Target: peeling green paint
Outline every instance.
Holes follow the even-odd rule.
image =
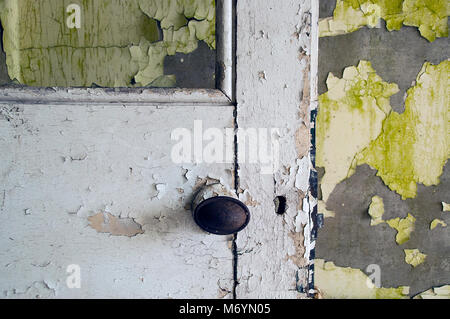
[[[319,111],[317,121],[317,166],[325,168],[325,173],[321,181],[322,198],[325,202],[337,184],[353,174],[355,166],[355,156],[366,148],[381,134],[383,122],[391,110],[389,98],[399,91],[398,86],[383,81],[376,73],[369,62],[361,61],[357,67],[352,66],[345,69],[341,80],[330,73],[327,81],[328,91],[319,97]]]
[[[424,263],[427,256],[419,251],[418,249],[404,249],[405,257],[405,261],[406,263],[412,265],[410,266],[416,267],[421,264]]]
[[[409,213],[407,217],[403,219],[397,218],[386,221],[389,226],[394,229],[397,230],[396,241],[400,246],[408,241],[409,241],[412,232],[414,231],[416,218],[410,214]]]
[[[436,228],[438,226],[447,227],[447,224],[443,221],[439,219],[435,219],[431,222],[430,226],[430,230],[432,230]]]
[[[164,75],[164,60],[166,56],[178,53],[192,53],[198,46],[198,41],[205,41],[211,49],[215,49],[215,0],[131,0],[127,1],[115,0],[108,1],[86,0],[80,1],[82,22],[80,29],[69,29],[66,25],[66,7],[73,1],[63,0],[0,0],[0,16],[4,29],[4,47],[7,57],[7,65],[10,78],[22,84],[33,86],[81,86],[88,87],[94,85],[105,87],[158,86],[175,86],[175,76]],[[159,21],[162,29],[162,41],[160,37],[157,21]]]
[[[359,269],[355,269],[348,267],[345,268],[336,266],[333,262],[327,262],[321,259],[315,259],[315,284],[324,298],[329,299],[408,299],[409,291],[409,287],[403,286],[396,288],[379,288],[375,287],[369,277]]]
[[[369,62],[361,61],[357,68],[351,67],[345,69],[343,79],[339,79],[330,74],[327,83],[329,90],[319,97],[319,112],[317,120],[317,165],[326,169],[321,182],[322,197],[325,202],[336,185],[352,175],[357,165],[367,164],[378,171],[377,174],[390,189],[401,195],[403,199],[416,197],[418,182],[428,186],[437,185],[444,166],[450,155],[450,122],[448,82],[450,71],[450,61],[444,61],[437,65],[425,63],[417,78],[415,86],[408,90],[408,94],[405,104],[405,112],[401,114],[392,111],[388,98],[399,90],[397,85],[384,82],[376,74]]]
[[[332,17],[321,20],[319,24],[320,36],[331,36],[353,32],[364,26],[375,27],[378,25],[381,18],[386,21],[386,26],[389,31],[398,30],[404,25],[418,27],[420,32],[423,37],[432,42],[438,37],[448,37],[448,26],[447,22],[450,10],[448,0],[337,0],[336,7]]]
[[[369,207],[368,213],[371,217],[371,226],[375,226],[379,224],[384,223],[382,217],[384,213],[384,203],[382,198],[378,196],[374,196],[371,203]]]
[[[417,191],[417,182],[429,186],[439,184],[439,178],[443,171],[443,167],[450,155],[450,122],[448,81],[450,72],[450,61],[444,61],[437,65],[433,65],[429,63],[425,63],[417,78],[415,86],[408,90],[405,105],[405,112],[401,114],[391,112],[383,125],[383,132],[371,145],[357,156],[357,165],[367,164],[378,170],[377,174],[390,189],[401,195],[403,199],[416,197]]]

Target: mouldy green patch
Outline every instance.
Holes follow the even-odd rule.
[[[384,223],[382,217],[385,211],[384,210],[384,203],[382,198],[378,196],[374,196],[371,203],[369,207],[368,213],[371,217],[371,226],[374,226],[379,224]]]
[[[408,299],[409,291],[409,287],[402,286],[397,288],[379,288],[375,287],[369,277],[360,270],[358,269],[338,267],[332,262],[326,262],[320,259],[315,259],[315,283],[323,297],[326,299]]]
[[[333,17],[321,20],[319,24],[320,36],[331,36],[353,32],[364,26],[374,27],[378,25],[380,18],[385,19],[388,31],[401,29],[402,25],[418,27],[420,32],[423,37],[432,42],[438,37],[448,37],[448,26],[447,22],[450,8],[449,9],[448,0],[337,0],[336,7],[334,11]]]
[[[404,250],[405,256],[405,262],[409,264],[414,267],[416,267],[424,262],[427,256],[419,251],[418,249],[406,249]]]
[[[397,230],[396,241],[399,245],[401,245],[408,241],[410,238],[411,233],[414,231],[416,218],[414,217],[410,214],[405,218],[403,219],[398,218],[389,220],[388,219],[387,223],[390,227],[396,230]]]
[[[0,0],[0,16],[4,29],[4,47],[7,57],[8,72],[11,79],[30,86],[90,86],[94,84],[105,87],[138,86],[173,86],[175,82],[174,76],[164,76],[164,60],[167,55],[172,55],[178,52],[189,53],[196,49],[199,41],[205,41],[213,50],[215,46],[215,0],[112,0],[108,1],[84,0],[80,2],[81,14],[81,29],[69,29],[66,24],[67,14],[65,8],[74,1],[64,0]],[[158,26],[157,21],[161,21],[162,40]]]
[[[361,61],[357,67],[345,68],[343,79],[339,79],[330,74],[327,81],[328,91],[319,97],[319,112],[317,120],[317,166],[325,168],[325,173],[321,181],[322,196],[325,202],[337,184],[352,175],[357,165],[367,164],[378,171],[377,174],[390,189],[401,195],[403,199],[416,197],[418,182],[426,186],[437,185],[450,152],[450,122],[448,80],[450,72],[450,61],[444,61],[437,65],[425,63],[417,78],[415,86],[408,90],[408,94],[405,104],[405,112],[401,114],[392,111],[388,98],[399,91],[397,85],[384,82],[374,71],[369,62]]]
[[[348,67],[344,71],[342,80],[330,73],[327,81],[328,91],[319,97],[319,103],[320,107],[317,122],[317,166],[325,168],[325,173],[321,181],[321,189],[324,202],[326,202],[330,194],[336,185],[354,172],[354,159],[356,155],[370,145],[382,132],[382,124],[391,110],[389,98],[399,91],[398,86],[383,81],[376,73],[369,62],[361,61],[357,67]]]
[[[383,125],[383,133],[357,156],[357,164],[360,165],[365,163],[378,170],[377,174],[390,189],[401,195],[403,199],[415,197],[417,192],[417,183],[421,183],[426,186],[437,185],[445,164],[450,154],[450,136],[449,87],[450,61],[445,61],[436,66],[429,63],[425,63],[417,78],[415,86],[408,90],[408,94],[405,104],[405,111],[402,115],[392,111]]]

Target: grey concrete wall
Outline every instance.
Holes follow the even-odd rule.
[[[450,225],[450,214],[443,216],[441,201],[450,202],[450,167],[447,163],[439,185],[431,187],[419,186],[418,195],[415,199],[402,200],[400,196],[390,190],[368,165],[360,166],[354,175],[337,186],[327,202],[327,209],[335,211],[337,217],[325,219],[324,227],[320,229],[316,246],[316,257],[334,262],[337,266],[357,268],[363,270],[370,264],[378,264],[381,268],[381,282],[383,287],[411,286],[410,294],[414,295],[429,288],[450,283],[450,228],[441,228],[429,231],[430,224],[433,219],[440,218]],[[388,32],[383,22],[380,28],[371,29],[363,28],[353,33],[332,37],[319,38],[319,94],[326,92],[326,79],[330,71],[340,78],[345,67],[358,64],[359,60],[368,60],[384,81],[397,83],[401,91],[390,99],[394,111],[403,112],[405,94],[416,78],[424,62],[428,61],[436,64],[448,58],[449,46],[449,38],[440,38],[432,43],[421,37],[416,27],[403,27],[400,31]],[[410,241],[400,247],[394,240],[396,232],[386,224],[371,227],[368,209],[373,195],[383,196],[386,211],[383,219],[404,218],[409,212],[417,218],[416,227]],[[421,252],[428,255],[426,263],[421,267],[413,268],[405,263],[403,249],[420,248]],[[320,18],[331,16],[336,0],[320,0]]]

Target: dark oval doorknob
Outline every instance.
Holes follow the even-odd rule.
[[[250,220],[250,213],[248,207],[238,199],[228,196],[230,193],[223,190],[220,184],[208,185],[196,195],[193,204],[193,217],[198,226],[207,232],[218,235],[228,235],[236,233],[244,229],[248,224]]]

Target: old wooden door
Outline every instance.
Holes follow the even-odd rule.
[[[317,7],[313,0],[286,0],[242,1],[220,0],[217,4],[217,89],[135,89],[2,87],[0,91],[0,292],[4,298],[289,298],[306,297],[312,284],[310,261],[314,238],[312,216],[315,200],[309,185],[312,158],[310,152],[310,112],[314,109]],[[251,209],[251,222],[245,230],[234,236],[215,236],[202,231],[193,221],[189,206],[195,191],[204,185],[218,183],[231,190]],[[223,132],[224,160],[207,160],[202,155],[211,139],[218,138],[216,132]],[[180,146],[182,132],[191,132],[192,156],[174,159],[174,147]],[[65,6],[79,3],[75,1],[64,1]],[[268,161],[260,158],[270,154]]]

